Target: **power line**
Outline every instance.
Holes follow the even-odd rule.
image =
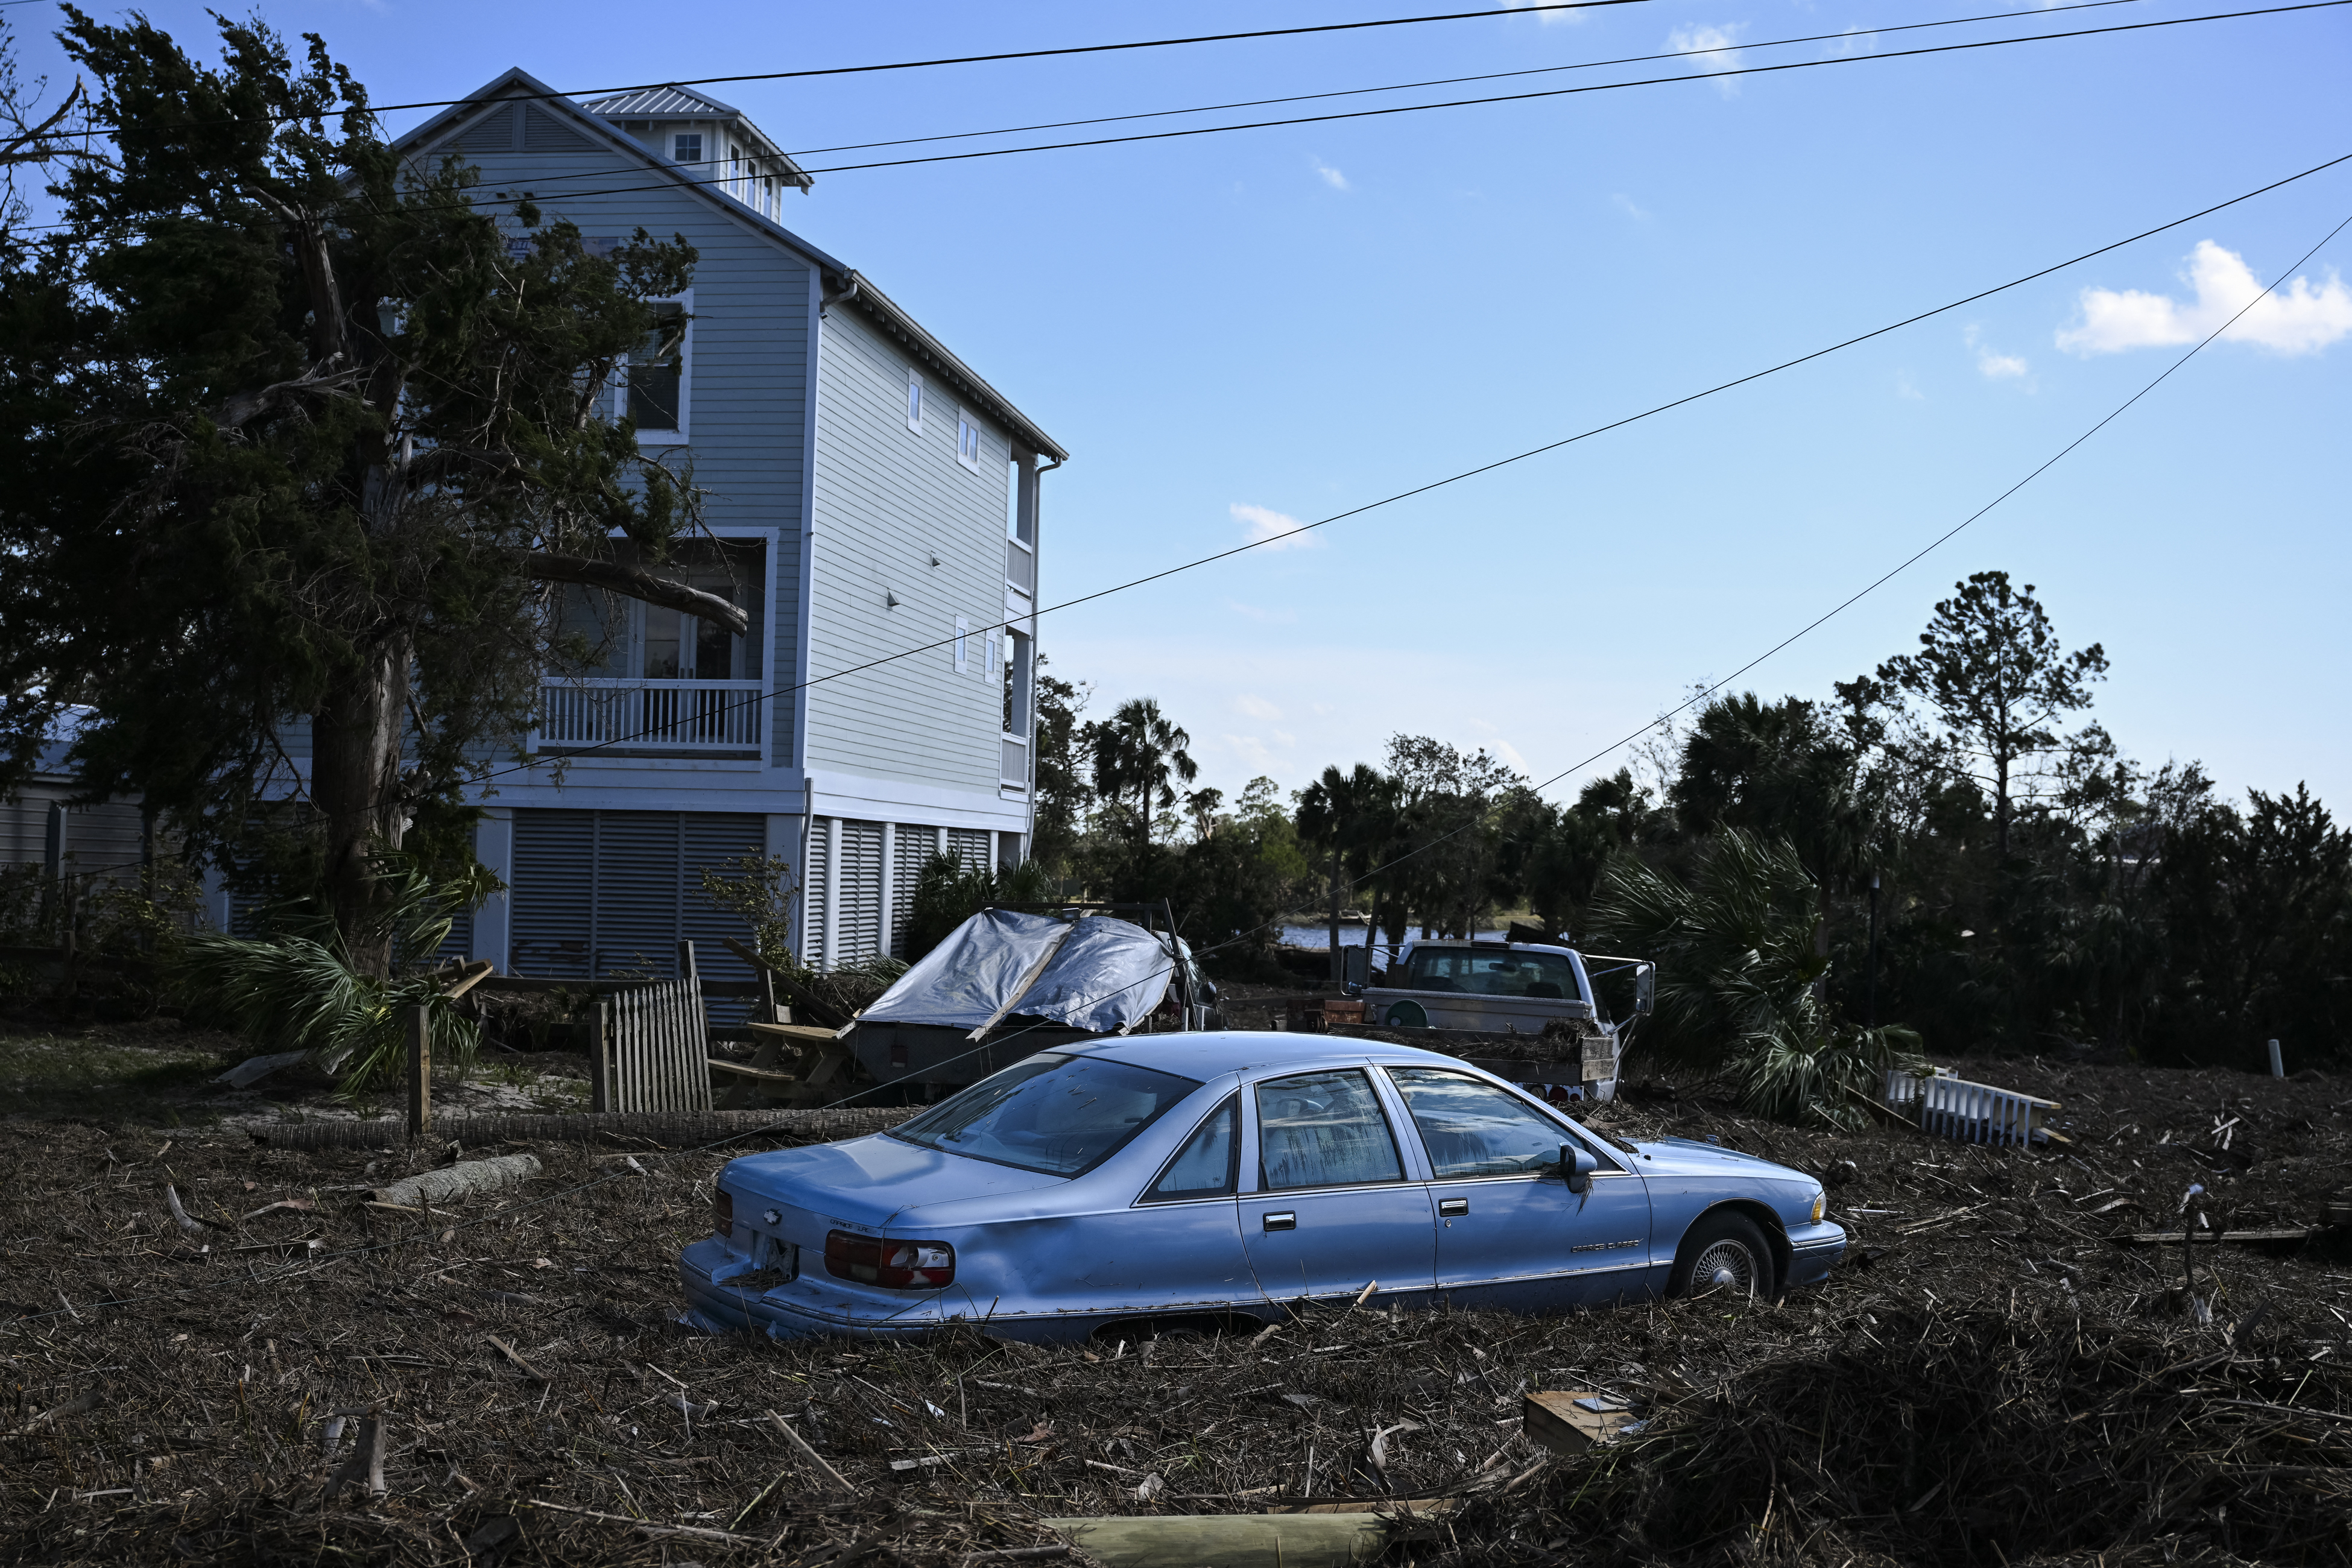
[[[1325,517],[1272,539],[1250,542],[1035,610],[1038,618],[1171,577],[1550,453],[1804,364],[2024,285],[2297,183],[2352,160],[2349,153],[2226,200],[1983,289],[1829,345],[1577,433]],[[952,646],[956,639],[951,636],[803,680],[795,685],[736,700],[713,709],[713,714],[799,693],[821,684]],[[564,761],[626,743],[656,731],[649,728],[564,752]],[[478,784],[548,765],[535,760],[472,776],[468,783]],[[969,628],[981,634],[1017,627],[1017,620]]]
[[[2125,401],[1982,507],[1828,610],[1731,672],[1647,723],[1532,787],[1538,793],[1662,725],[1831,620],[1982,518],[2048,470],[2151,393],[2296,273],[2352,221],[2348,216],[2241,309]],[[227,1289],[241,1285],[281,1283],[339,1259],[376,1254],[423,1242],[429,1231],[398,1240],[343,1249],[303,1263],[264,1280],[257,1277],[221,1279],[206,1289]],[[1470,830],[1466,824],[1347,882],[1349,889]],[[749,1129],[688,1150],[648,1153],[648,1158],[682,1158],[785,1128]],[[615,1171],[520,1204],[519,1209],[536,1208],[623,1177]],[[1181,954],[1171,950],[1169,967],[1087,1000],[1093,1004],[1173,975]],[[1236,932],[1223,942],[1191,951],[1198,958],[1280,924],[1280,916]],[[185,1290],[103,1300],[91,1304],[92,1310],[179,1298]],[[460,1223],[456,1228],[468,1230],[515,1215],[516,1209]],[[68,1305],[59,1310],[24,1314],[21,1321],[42,1321],[79,1310]],[[1029,1025],[1001,1040],[983,1043],[961,1056],[976,1054],[1044,1026]],[[854,1090],[820,1109],[834,1109],[882,1085]]]
[[[1114,145],[1541,100],[1654,86],[1723,79],[1735,77],[1864,63],[2225,20],[2242,19],[2352,5],[2352,0],[2303,0],[2296,4],[2186,17],[1765,66],[1743,67],[1545,90],[1246,122],[811,168],[807,174],[857,172],[1034,153]],[[596,177],[596,172],[536,174],[525,198],[549,202],[578,201],[592,197],[733,184],[744,178],[739,174],[702,178],[676,176],[651,183],[541,193],[536,188],[568,179]],[[70,223],[25,226],[20,234],[69,228]],[[443,204],[419,203],[420,210],[476,206],[471,201]]]
[[[995,130],[944,133],[863,143],[787,150],[794,157],[1077,127],[1362,95],[1589,69],[1725,52],[1718,48],[1685,50],[1362,88],[1001,128]],[[1859,37],[2095,8],[2141,3],[2137,0],[2077,0],[2074,4],[1919,23],[1738,44],[1738,50],[1760,50],[1822,41],[1851,41]]]
[[[2050,469],[2159,386],[2304,267],[2352,221],[2347,216],[2246,304],[2122,403],[1985,505],[1825,612],[1731,672],[1641,727],[1531,787],[1538,793],[1664,724],[1832,619],[1974,523]],[[269,1280],[228,1279],[215,1282],[222,1289],[242,1284],[279,1282],[341,1258],[387,1251],[424,1240],[423,1235],[391,1243],[372,1244],[312,1259]],[[1347,883],[1349,889],[1469,830],[1467,825],[1422,845]],[[520,1205],[531,1209],[621,1177],[617,1171]],[[679,1158],[700,1153],[773,1130],[751,1129],[688,1150],[648,1157]],[[1088,1000],[1097,1002],[1173,974],[1181,957],[1171,951],[1170,967]],[[1202,957],[1279,924],[1278,917],[1234,933],[1224,942],[1192,951]],[[159,1292],[135,1297],[105,1300],[92,1304],[92,1310],[173,1298],[185,1292]],[[25,1314],[24,1321],[39,1321],[77,1310],[69,1306],[60,1310]],[[478,1217],[457,1227],[468,1230],[510,1215]],[[861,1088],[820,1109],[834,1109],[868,1091]],[[992,1041],[962,1054],[968,1056],[1005,1041]],[[1007,1037],[1013,1039],[1043,1025],[1031,1025]]]

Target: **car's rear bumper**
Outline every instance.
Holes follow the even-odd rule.
[[[1817,1284],[1826,1278],[1843,1256],[1848,1238],[1843,1227],[1829,1221],[1792,1229],[1789,1235],[1790,1255],[1786,1285],[1792,1287]]]
[[[759,1331],[779,1339],[834,1336],[876,1339],[912,1339],[957,1324],[982,1321],[961,1290],[905,1299],[856,1300],[841,1293],[789,1285],[759,1292],[730,1283],[729,1275],[744,1271],[745,1260],[714,1237],[688,1245],[680,1254],[679,1270],[689,1325],[715,1332]],[[1109,1315],[1016,1320],[998,1315],[988,1317],[985,1327],[998,1337],[1040,1340],[1081,1339]]]

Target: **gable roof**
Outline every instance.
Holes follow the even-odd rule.
[[[819,268],[830,310],[850,300],[917,358],[1013,434],[1020,444],[1058,464],[1068,458],[1066,450],[856,269],[718,189],[719,182],[704,179],[615,128],[605,111],[595,111],[551,89],[520,68],[510,68],[394,141],[394,151],[405,153],[443,142],[489,109],[520,100],[530,101],[610,151],[643,165],[655,177],[699,200],[733,221],[800,255]],[[740,113],[700,94],[690,96],[740,119]],[[645,91],[688,95],[689,89],[667,87]],[[561,196],[541,197],[541,206],[560,204]]]

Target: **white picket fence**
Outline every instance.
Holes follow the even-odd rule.
[[[1937,1069],[1927,1078],[1892,1069],[1885,1076],[1884,1103],[1915,1119],[1926,1132],[1967,1142],[2025,1146],[2033,1141],[2037,1112],[2045,1120],[2062,1108],[2060,1103],[2015,1091],[1961,1079],[1948,1069]]]
[[[691,942],[679,942],[679,977],[630,985],[602,1000],[594,1099],[595,1109],[621,1111],[704,1111],[713,1108],[713,1089],[709,1061],[707,1018]]]

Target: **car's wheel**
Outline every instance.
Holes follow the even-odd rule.
[[[1669,1282],[1669,1295],[1679,1297],[1722,1291],[1740,1297],[1773,1297],[1777,1284],[1774,1254],[1756,1223],[1734,1211],[1718,1211],[1704,1216],[1685,1235]]]

